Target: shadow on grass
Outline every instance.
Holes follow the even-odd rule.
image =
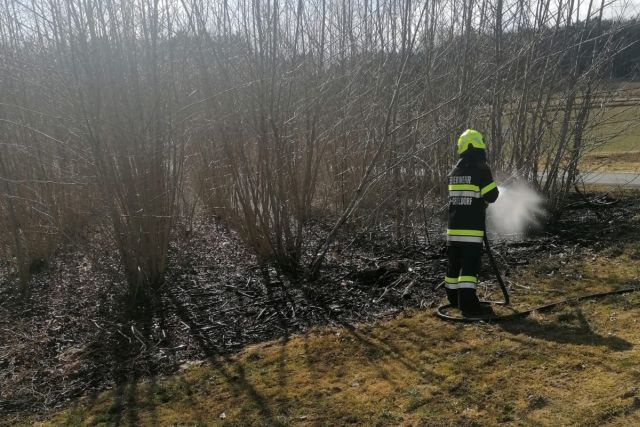
[[[151,344],[145,337],[150,337],[154,322],[164,325],[164,312],[161,304],[157,299],[146,305],[132,305],[126,296],[122,296],[118,306],[124,308],[118,314],[116,322],[102,329],[92,344],[85,361],[94,367],[93,375],[110,379],[115,386],[113,390],[113,399],[106,407],[95,408],[100,405],[98,391],[94,390],[67,413],[67,418],[63,421],[63,425],[73,426],[85,424],[87,413],[93,413],[91,423],[118,426],[140,426],[140,412],[144,412],[148,417],[150,425],[157,425],[156,402],[155,393],[157,389],[156,385],[157,367],[146,348]],[[143,378],[148,381],[146,397],[140,387],[140,382]]]
[[[204,353],[208,361],[207,368],[213,370],[243,405],[238,410],[238,420],[252,419],[258,416],[264,425],[280,425],[290,412],[295,410],[295,399],[291,399],[290,381],[291,365],[287,360],[288,354],[287,347],[291,326],[285,315],[288,303],[295,303],[286,293],[286,287],[274,289],[267,287],[266,292],[269,303],[278,321],[275,326],[282,332],[283,337],[279,342],[280,347],[273,363],[273,383],[268,394],[261,391],[262,386],[269,386],[252,377],[248,364],[229,356],[229,350],[219,338],[210,334],[206,318],[202,317],[169,288],[164,290],[163,298],[159,298],[148,311],[138,311],[132,320],[131,316],[123,315],[119,322],[121,329],[105,331],[104,343],[101,347],[101,356],[95,356],[94,364],[99,367],[100,361],[105,362],[104,374],[113,379],[115,386],[111,399],[101,403],[88,399],[75,410],[68,413],[69,419],[66,425],[79,425],[72,420],[82,419],[90,413],[93,417],[92,422],[110,425],[160,425],[156,406],[173,398],[172,391],[156,385],[156,371],[152,358],[140,360],[142,354],[145,358],[154,351],[146,351],[145,344],[150,345],[144,337],[153,336],[153,327],[163,329],[163,316],[174,315],[189,328],[185,331]],[[385,367],[384,359],[392,359],[408,370],[421,372],[423,377],[431,381],[437,381],[441,377],[423,365],[400,345],[394,337],[368,332],[355,327],[337,315],[327,306],[311,296],[311,302],[322,307],[326,323],[340,326],[366,356],[369,364],[377,370],[382,378],[398,387],[403,385]],[[321,348],[310,348],[305,338],[305,359],[310,377],[320,382],[327,363],[326,357]],[[187,406],[199,404],[190,398],[198,392],[198,385],[183,377],[179,386],[184,392],[181,397]],[[240,330],[234,330],[229,333],[242,333],[240,321]],[[276,290],[286,294],[273,295]],[[133,324],[139,333],[133,332]]]
[[[512,334],[523,334],[533,338],[564,344],[574,344],[579,345],[602,346],[606,347],[614,351],[626,351],[632,349],[633,345],[628,341],[612,335],[604,336],[597,333],[592,329],[584,315],[580,309],[576,308],[572,312],[559,315],[558,320],[551,322],[542,322],[529,317],[515,321],[500,322],[499,326],[505,331]]]
[[[185,306],[173,295],[168,291],[166,295],[174,307],[177,315],[183,323],[189,326],[189,330],[192,337],[198,344],[201,349],[206,355],[212,369],[219,373],[234,392],[242,395],[249,399],[256,407],[266,425],[279,425],[266,397],[258,391],[254,385],[247,378],[244,365],[224,354],[222,349],[212,342],[202,330],[202,325],[198,324],[195,318]],[[285,362],[284,349],[280,354],[281,361],[278,363],[283,366]],[[285,380],[281,377],[279,382],[282,387]]]
[[[399,385],[385,368],[383,363],[377,363],[376,360],[383,356],[387,357],[396,361],[409,371],[420,372],[423,377],[430,378],[436,380],[442,379],[441,375],[437,374],[432,370],[420,365],[417,361],[408,356],[406,350],[398,346],[395,339],[385,338],[385,335],[372,335],[360,330],[346,320],[342,319],[335,315],[328,305],[316,300],[311,292],[306,291],[305,297],[313,302],[317,307],[321,308],[327,324],[333,324],[341,327],[365,350],[365,354],[370,362],[383,378],[393,385]],[[312,372],[313,361],[318,358],[309,353],[308,343],[305,340],[305,346],[306,360],[310,372]],[[418,336],[418,341],[420,338],[420,332],[411,330]],[[410,337],[405,337],[407,341],[411,341]]]
[[[165,316],[174,315],[189,329],[185,331],[198,346],[209,362],[208,366],[222,378],[229,390],[244,403],[240,409],[239,420],[257,414],[264,425],[281,425],[280,415],[285,416],[292,408],[288,398],[288,380],[287,345],[291,328],[285,315],[286,301],[293,302],[290,296],[273,295],[268,287],[266,295],[277,319],[276,327],[283,333],[274,371],[276,391],[274,395],[264,396],[249,375],[246,364],[229,356],[229,348],[216,336],[208,336],[208,326],[190,306],[182,302],[178,295],[167,289],[148,306],[123,309],[115,322],[102,329],[85,361],[95,367],[94,375],[111,380],[115,387],[107,400],[99,400],[97,392],[91,394],[71,408],[60,422],[66,425],[82,425],[90,415],[92,423],[120,426],[151,425],[160,425],[156,406],[167,399],[172,399],[173,392],[157,385],[158,365],[154,360],[155,346],[163,344],[152,342],[148,337],[154,336],[154,328],[164,330]],[[178,374],[180,381],[179,388],[188,405],[196,402],[190,402],[191,396],[197,392],[195,384]],[[230,333],[242,334],[242,323],[238,322],[238,329]],[[127,307],[127,301],[119,303],[121,307]],[[206,425],[205,421],[199,420],[199,424]]]

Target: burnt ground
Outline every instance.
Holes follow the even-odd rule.
[[[117,252],[105,233],[97,233],[83,242],[64,247],[32,280],[30,296],[25,301],[16,295],[17,282],[4,263],[0,269],[0,423],[24,413],[42,413],[61,407],[79,395],[92,393],[142,377],[170,374],[189,360],[211,358],[234,352],[249,344],[283,337],[319,326],[334,323],[372,322],[410,308],[430,308],[443,297],[435,288],[441,282],[446,263],[444,242],[439,240],[429,245],[390,246],[389,237],[381,233],[345,239],[329,257],[321,279],[315,282],[294,285],[272,273],[272,280],[267,283],[254,258],[235,234],[216,222],[200,223],[188,237],[179,238],[170,248],[170,268],[165,286],[150,310],[127,312],[127,287],[119,267]],[[502,241],[495,244],[497,257],[507,277],[521,267],[545,259],[551,270],[561,268],[561,259],[566,256],[577,256],[584,247],[614,256],[622,245],[637,239],[640,220],[640,201],[636,193],[613,195],[597,194],[572,196],[559,215],[549,217],[543,229],[523,241]],[[480,279],[492,280],[491,273],[486,267]]]

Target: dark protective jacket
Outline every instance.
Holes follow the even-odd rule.
[[[447,245],[482,244],[485,231],[485,211],[488,204],[495,202],[499,194],[498,190],[486,161],[484,150],[469,148],[461,157],[449,176],[449,217],[447,233]]]

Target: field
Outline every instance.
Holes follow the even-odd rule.
[[[624,106],[609,107],[603,118],[605,120],[598,127],[592,130],[590,136],[602,141],[595,149],[585,154],[581,164],[582,169],[614,172],[619,171],[640,171],[640,86],[636,83],[624,83],[618,88],[622,96],[617,101]]]
[[[504,323],[467,325],[444,323],[436,318],[431,309],[441,298],[431,299],[425,308],[406,308],[403,312],[364,323],[347,320],[331,310],[325,312],[326,326],[316,326],[302,333],[285,333],[278,339],[224,355],[211,354],[198,360],[184,362],[176,374],[130,371],[126,380],[107,392],[94,391],[64,405],[63,411],[38,415],[18,411],[1,419],[7,424],[70,425],[337,425],[353,424],[368,425],[633,425],[640,422],[640,395],[637,385],[640,374],[636,365],[640,340],[637,323],[640,306],[640,292],[562,307],[554,311]],[[515,308],[523,308],[575,295],[638,284],[640,204],[633,192],[586,200],[576,197],[566,208],[571,212],[540,235],[525,242],[501,242],[496,250],[507,275]],[[493,289],[490,271],[483,274],[489,298]],[[189,333],[206,348],[206,337],[193,329]],[[597,203],[611,203],[610,207],[598,207]],[[82,353],[75,362],[82,364]],[[411,261],[409,267],[421,264]]]

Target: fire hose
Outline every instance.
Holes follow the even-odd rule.
[[[456,316],[448,313],[447,310],[455,307],[450,304],[440,305],[436,310],[436,315],[443,320],[461,322],[496,321],[500,321],[526,317],[535,312],[541,312],[548,311],[556,307],[564,304],[577,302],[590,299],[596,299],[608,296],[640,291],[640,286],[632,286],[610,291],[581,295],[534,307],[524,311],[517,311],[504,315],[482,316]],[[510,299],[508,291],[505,285],[494,257],[487,237],[485,233],[484,240],[485,248],[492,268],[503,295],[503,301],[481,301],[481,304],[506,306],[510,306]]]

